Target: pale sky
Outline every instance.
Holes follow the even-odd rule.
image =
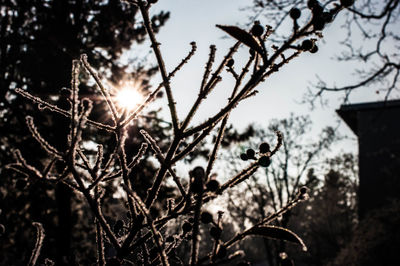
[[[315,137],[324,126],[336,126],[339,118],[335,111],[340,107],[342,94],[327,94],[325,98],[329,101],[329,105],[323,108],[319,106],[314,110],[310,111],[310,104],[299,104],[311,83],[316,81],[316,74],[331,84],[343,85],[355,82],[353,72],[354,65],[346,63],[339,63],[331,58],[341,51],[338,44],[344,35],[344,31],[339,27],[343,22],[342,16],[338,16],[336,20],[324,30],[324,42],[318,42],[319,52],[315,54],[303,53],[297,58],[257,88],[260,92],[257,96],[242,102],[232,113],[230,121],[235,127],[242,129],[252,122],[266,126],[269,119],[288,117],[291,112],[300,115],[309,114],[314,124],[314,130],[310,134],[310,138]],[[160,0],[154,8],[153,13],[162,10],[170,11],[170,18],[157,36],[169,72],[184,58],[190,49],[190,42],[195,41],[197,45],[197,52],[190,62],[172,79],[172,87],[177,106],[179,118],[183,118],[197,95],[209,51],[209,45],[213,44],[217,46],[216,63],[236,41],[231,38],[222,38],[227,35],[217,28],[214,24],[230,25],[247,24],[249,12],[239,10],[253,1],[237,0]],[[210,115],[216,113],[225,103],[230,94],[233,82],[231,76],[226,74],[223,81],[207,99],[207,101],[200,109],[192,123],[197,123],[204,120]],[[335,148],[336,151],[342,150],[356,152],[358,146],[354,135],[343,122],[340,127],[340,133],[348,136],[353,139],[344,142]],[[352,103],[377,100],[377,96],[373,90],[365,90],[353,94],[350,99]],[[241,48],[239,53],[233,56],[237,65],[248,58],[248,48]],[[261,16],[259,21],[264,25],[269,23]],[[163,107],[167,116],[166,102],[166,98]],[[141,49],[148,50],[148,43]],[[236,69],[241,69],[242,65],[238,65]]]

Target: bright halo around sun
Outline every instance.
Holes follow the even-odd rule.
[[[119,88],[114,97],[114,98],[118,107],[125,110],[130,111],[134,109],[140,104],[142,103],[143,99],[143,95],[133,86],[126,86]]]

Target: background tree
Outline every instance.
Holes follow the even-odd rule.
[[[327,92],[344,92],[344,101],[348,100],[351,92],[357,89],[364,89],[369,88],[377,93],[383,92],[384,99],[400,97],[397,91],[399,87],[398,79],[400,67],[399,60],[400,55],[397,48],[399,39],[398,22],[400,11],[399,0],[343,0],[342,3],[350,4],[355,3],[342,14],[344,18],[342,27],[347,30],[345,38],[339,42],[343,47],[342,51],[338,53],[336,59],[340,61],[355,62],[357,66],[353,71],[357,74],[358,80],[353,83],[340,86],[332,86],[321,80],[316,84],[316,89],[311,91],[308,99],[313,101]],[[324,1],[306,0],[254,0],[252,8],[255,11],[256,17],[264,16],[277,28],[285,28],[287,20],[291,20],[291,11],[294,6],[301,11],[302,15],[301,20],[304,14],[308,14],[311,6],[311,10],[321,10],[325,15],[323,20],[315,19],[315,23],[320,23],[322,27],[330,21],[331,17],[325,7],[334,1],[328,0]],[[281,43],[283,30],[276,30],[275,40]],[[318,8],[312,7],[319,1]]]
[[[400,205],[398,200],[383,207],[378,210],[374,210],[367,214],[365,218],[362,219],[355,229],[351,239],[339,253],[337,257],[327,265],[394,265],[398,260],[398,249],[396,248],[400,243],[400,231],[397,225],[400,221]]]
[[[300,253],[295,249],[289,248],[288,252],[292,257],[296,258],[296,265],[325,265],[334,260],[341,250],[345,248],[351,240],[354,229],[358,222],[357,211],[358,167],[356,158],[351,154],[342,154],[330,159],[325,160],[322,167],[323,179],[318,179],[318,182],[310,194],[310,199],[299,207],[293,210],[293,218],[289,223],[288,228],[297,231],[305,240],[309,244],[307,253]]]
[[[332,145],[340,140],[334,129],[329,127],[324,129],[316,142],[307,138],[312,126],[310,118],[306,116],[296,116],[292,114],[288,119],[272,120],[265,129],[261,128],[251,127],[253,134],[249,141],[240,142],[239,149],[243,152],[240,158],[251,161],[253,151],[259,146],[262,151],[261,141],[268,141],[272,147],[273,132],[279,130],[284,136],[282,147],[265,171],[253,176],[241,187],[229,193],[228,213],[239,228],[245,228],[247,223],[254,224],[260,219],[267,217],[271,212],[275,212],[284,207],[297,196],[301,187],[306,186],[313,190],[320,186],[318,175],[314,170],[321,169],[324,158]],[[258,249],[258,258],[265,257],[270,265],[279,265],[279,254],[287,251],[284,242],[279,242],[267,239],[263,239],[264,249]],[[292,218],[292,212],[289,211],[274,223],[279,226],[288,227]],[[293,223],[299,222],[297,215]],[[249,246],[260,246],[253,243]],[[248,135],[248,129],[243,135]],[[238,156],[233,153],[233,157]]]
[[[71,74],[71,62],[84,52],[89,54],[93,64],[99,72],[115,86],[121,86],[123,82],[133,80],[145,93],[148,88],[149,78],[156,72],[156,67],[145,65],[145,58],[128,58],[120,60],[125,51],[132,48],[134,44],[141,43],[146,39],[145,27],[136,19],[138,8],[118,0],[102,1],[79,0],[73,1],[28,1],[22,0],[16,1],[0,0],[0,109],[0,161],[3,166],[13,161],[12,149],[19,149],[25,158],[40,169],[49,162],[38,144],[25,137],[30,134],[26,127],[25,116],[30,115],[52,127],[52,131],[46,131],[45,136],[51,139],[57,148],[64,149],[70,120],[61,117],[55,120],[51,119],[48,111],[38,111],[32,104],[15,95],[15,87],[30,91],[45,100],[56,102],[59,107],[66,108],[69,104],[63,97],[59,97],[61,89],[69,85]],[[63,184],[51,185],[40,182],[32,182],[27,186],[27,179],[21,176],[1,168],[0,197],[0,207],[3,211],[4,221],[14,221],[6,223],[8,238],[2,238],[0,251],[2,264],[14,264],[25,258],[26,246],[15,244],[27,241],[32,219],[43,223],[48,233],[49,245],[44,246],[43,253],[57,260],[57,264],[71,264],[71,235],[75,240],[86,238],[81,235],[73,235],[72,227],[78,225],[79,215],[75,212],[82,207],[78,199],[73,198],[72,191]],[[104,114],[104,102],[94,99],[96,103],[92,118],[108,123],[109,116]],[[168,18],[169,14],[162,12],[152,16],[156,33]],[[146,125],[152,126],[153,132],[162,137],[164,126],[152,118]],[[127,154],[136,153],[140,146],[140,140],[131,137]],[[82,93],[88,95],[93,93],[94,86],[84,82],[80,87]],[[91,134],[88,140],[92,141],[107,138],[103,131],[96,134]],[[105,153],[113,153],[105,146]],[[151,165],[147,163],[147,167],[151,173]],[[131,135],[136,131],[131,128]],[[6,253],[8,261],[4,261]],[[17,204],[10,205],[11,201]],[[89,242],[79,244],[85,245]],[[84,226],[84,222],[79,225]]]

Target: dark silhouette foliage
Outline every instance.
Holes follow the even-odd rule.
[[[351,238],[346,244],[344,248],[340,251],[337,257],[330,263],[327,265],[352,265],[356,266],[367,265],[396,265],[398,261],[398,247],[400,244],[400,231],[398,225],[400,221],[400,205],[398,201],[393,201],[393,202],[377,210],[372,211],[357,225]]]
[[[24,117],[29,114],[53,129],[44,132],[44,137],[49,138],[57,149],[65,149],[67,144],[66,139],[70,121],[62,116],[56,119],[50,118],[48,110],[41,111],[14,93],[16,88],[27,90],[47,101],[51,101],[61,108],[66,108],[69,104],[65,97],[68,91],[61,89],[70,83],[72,60],[79,57],[82,52],[88,53],[96,69],[112,83],[117,84],[121,80],[139,77],[140,86],[147,89],[149,79],[158,69],[153,66],[145,65],[145,58],[128,58],[128,63],[121,63],[120,56],[127,50],[146,39],[145,27],[136,20],[138,8],[117,0],[101,1],[78,0],[74,1],[20,0],[16,1],[0,0],[0,143],[0,208],[3,214],[1,218],[6,228],[6,237],[0,239],[0,264],[20,264],[26,257],[27,247],[19,243],[29,242],[28,232],[33,231],[31,220],[43,223],[47,234],[46,241],[41,253],[56,260],[57,265],[70,264],[74,261],[71,251],[72,243],[88,238],[88,224],[80,220],[81,215],[78,211],[83,206],[68,187],[62,184],[49,184],[40,180],[34,181],[5,169],[4,166],[14,160],[11,150],[19,149],[24,157],[32,164],[40,169],[49,162],[46,154],[37,143],[25,137],[29,134]],[[91,115],[94,119],[109,119],[104,113],[104,102],[93,99],[97,104]],[[154,30],[158,31],[169,17],[169,13],[162,12],[151,17],[155,24]],[[109,139],[103,132],[93,133],[86,137],[92,141]],[[82,94],[88,95],[93,94],[94,86],[86,83],[80,86]],[[129,142],[130,147],[129,154],[136,152],[140,146],[140,141],[131,138]],[[151,120],[152,130],[162,137],[164,130],[155,120]],[[153,171],[150,165],[143,162],[141,166],[149,172]],[[110,154],[109,145],[105,145],[103,153]],[[58,163],[54,166],[62,172],[62,165]],[[130,128],[130,135],[134,134],[135,128]],[[87,245],[89,238],[79,244]],[[82,249],[81,255],[85,255],[85,249]],[[81,226],[79,231],[74,229]]]

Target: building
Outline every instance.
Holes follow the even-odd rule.
[[[368,211],[384,205],[394,199],[400,199],[400,100],[395,100],[391,101],[376,102],[342,105],[337,112],[340,116],[358,137],[359,151],[359,215],[362,219]]]

